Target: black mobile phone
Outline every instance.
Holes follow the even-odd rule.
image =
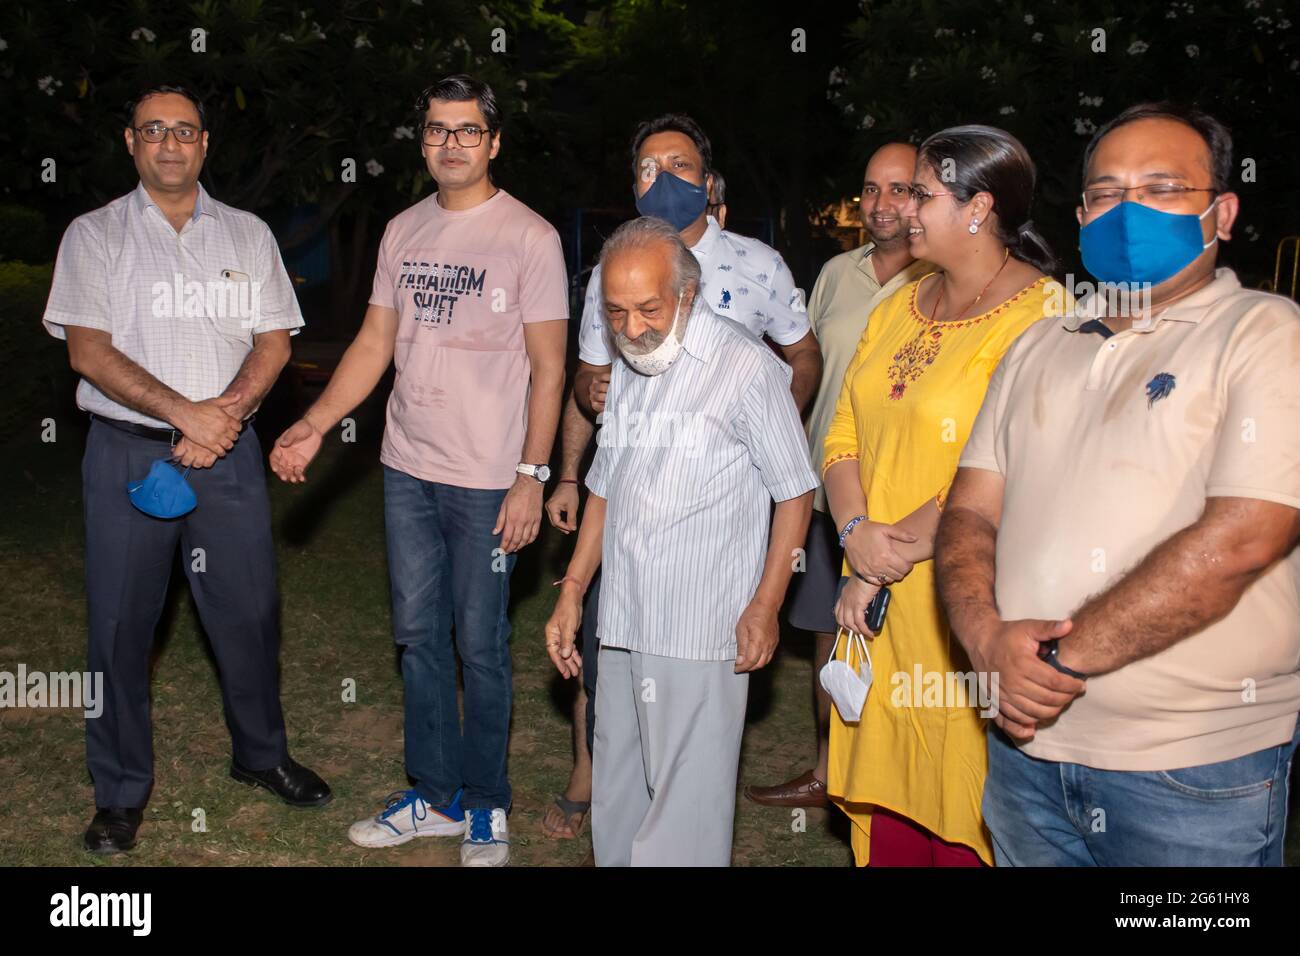
[[[877,634],[882,630],[886,615],[891,599],[891,593],[888,587],[881,587],[868,607],[865,615],[867,626],[872,633]]]

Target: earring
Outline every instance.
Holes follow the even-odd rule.
[[[969,233],[973,235],[977,234],[978,231],[979,221],[977,218],[973,218],[970,222],[968,229]]]

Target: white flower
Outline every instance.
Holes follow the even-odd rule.
[[[1188,57],[1194,58],[1199,55],[1199,47],[1194,44],[1190,44],[1185,47],[1185,51]]]
[[[860,123],[860,128],[868,129],[873,127],[875,125],[876,121],[875,117],[870,115],[864,115]]]
[[[1076,117],[1074,121],[1074,129],[1077,135],[1089,135],[1095,132],[1097,128],[1091,119]]]
[[[840,85],[845,82],[845,72],[844,68],[840,66],[835,66],[830,72],[828,79],[828,85],[833,86]]]
[[[418,50],[423,50],[424,46],[424,42],[422,38],[416,38],[412,43],[413,49]]]
[[[1128,55],[1134,55],[1143,53],[1149,48],[1149,44],[1144,41],[1139,40],[1135,40],[1130,45],[1127,50]]]
[[[323,40],[326,38],[324,33],[319,23],[313,21],[311,24],[310,32],[311,38]]]
[[[991,80],[996,78],[996,72],[990,66],[984,65],[980,71],[980,78],[986,80]]]
[[[855,105],[852,103],[847,103],[843,108],[843,112],[847,115],[855,112]]]
[[[38,80],[38,88],[43,92],[50,96],[54,95],[57,88],[63,86],[62,82],[57,80],[52,76],[48,75]]]
[[[365,166],[367,173],[373,177],[377,177],[384,171],[384,167],[379,162],[372,158],[373,159],[368,160]]]
[[[149,43],[153,43],[156,39],[156,34],[151,30],[144,27],[140,27],[133,31],[130,36],[131,40],[137,40],[142,38]]]
[[[279,38],[284,41],[290,43],[295,42],[294,38],[291,34],[287,33],[280,33]]]
[[[399,140],[404,139],[414,139],[414,130],[408,126],[399,126],[394,129],[393,134],[394,138]]]
[[[1032,14],[1024,14],[1024,22],[1028,25],[1033,25],[1034,21],[1034,18]]]
[[[909,68],[908,78],[913,79],[917,76],[918,72],[918,64],[914,61]]]
[[[1300,59],[1291,61],[1289,65],[1288,69],[1294,72],[1300,69]]]
[[[939,38],[947,36],[955,36],[955,29],[951,28],[937,28],[935,32],[935,37]]]
[[[526,79],[521,79],[516,82],[517,88],[522,92],[526,92],[527,88],[527,83]]]
[[[1101,106],[1103,103],[1103,97],[1099,95],[1094,97],[1089,97],[1080,90],[1079,97],[1079,104],[1087,106]]]
[[[1035,32],[1031,37],[1032,42],[1041,43],[1043,39],[1043,34],[1040,32]]]
[[[1000,107],[999,112],[1000,115],[1010,115],[1016,113],[1015,106],[1008,105]]]
[[[463,49],[468,51],[470,47],[463,36],[457,36],[453,41],[451,45],[455,48]]]
[[[353,47],[359,49],[372,47],[372,43],[364,33],[360,33],[355,39]]]
[[[7,49],[8,45],[6,41],[0,38],[0,51]]]

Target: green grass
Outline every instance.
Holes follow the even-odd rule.
[[[177,565],[167,611],[160,626],[153,678],[155,785],[135,852],[105,861],[90,857],[80,849],[80,837],[93,811],[93,791],[85,768],[83,720],[75,710],[0,709],[0,865],[456,865],[458,841],[429,839],[382,851],[361,851],[345,839],[351,822],[376,812],[386,793],[403,788],[401,679],[391,636],[382,516],[382,480],[374,444],[331,444],[303,487],[271,484],[282,593],[282,696],[293,756],[326,776],[336,799],[322,810],[297,810],[228,779],[229,745],[213,660]],[[81,670],[85,659],[85,610],[79,465],[85,434],[62,418],[57,443],[12,443],[0,457],[0,490],[6,494],[7,514],[0,542],[0,670]],[[539,819],[551,796],[565,787],[571,765],[572,682],[561,681],[544,653],[540,632],[554,601],[549,583],[561,573],[574,539],[548,529],[522,556],[512,579],[514,706],[509,761],[515,803],[511,818],[513,865],[581,865],[590,848],[590,824],[578,841],[554,841],[542,836]],[[812,763],[811,640],[793,634],[773,666],[751,682],[751,715],[740,771],[741,781],[773,782],[802,771]],[[847,865],[851,860],[844,822],[821,810],[808,813],[806,832],[793,832],[789,810],[759,808],[740,799],[734,845],[736,865]],[[374,410],[359,418],[360,434],[378,434]],[[356,680],[356,703],[343,703],[343,681]],[[192,830],[196,807],[205,815],[206,833]],[[261,433],[265,444],[278,432],[268,425]]]

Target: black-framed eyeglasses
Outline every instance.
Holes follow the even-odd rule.
[[[158,123],[152,123],[133,128],[146,143],[162,143],[170,132],[178,143],[189,145],[198,142],[202,130],[190,125],[180,125],[168,127]]]
[[[425,124],[422,128],[422,138],[425,145],[432,146],[444,146],[448,141],[449,136],[454,136],[455,144],[463,148],[470,148],[477,147],[482,142],[484,134],[491,134],[494,130],[470,126],[453,129],[449,129],[433,124]]]
[[[1083,191],[1081,195],[1085,212],[1095,212],[1111,208],[1123,201],[1128,193],[1136,191],[1137,202],[1156,208],[1179,206],[1185,194],[1196,192],[1219,193],[1218,189],[1207,187],[1189,187],[1173,183],[1154,183],[1126,187],[1110,186],[1094,187]]]

